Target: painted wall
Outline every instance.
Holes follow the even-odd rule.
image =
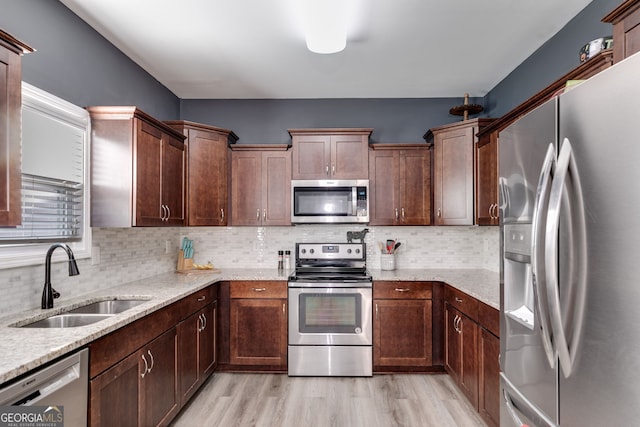
[[[551,39],[529,57],[486,95],[484,101],[485,110],[489,117],[500,117],[579,65],[579,49],[590,41],[600,37],[612,35],[612,25],[600,22],[602,18],[622,3],[621,0],[594,0],[588,6]]]
[[[179,119],[180,102],[177,97],[57,0],[1,0],[0,27],[37,50],[23,57],[23,80],[31,84],[79,106],[98,105],[136,105],[146,112],[160,119]]]

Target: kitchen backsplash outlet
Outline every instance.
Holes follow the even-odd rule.
[[[178,251],[165,252],[167,240],[177,249],[185,235],[194,241],[194,262],[203,264],[210,261],[218,268],[245,268],[276,269],[278,262],[278,250],[290,250],[294,253],[295,242],[346,242],[346,231],[359,231],[362,227],[351,225],[301,225],[290,227],[211,227],[167,228],[144,227],[138,228],[93,228],[92,245],[98,248],[99,258],[98,264],[90,259],[78,260],[80,276],[68,277],[66,261],[52,264],[52,284],[62,295],[58,303],[97,290],[111,288],[132,281],[175,270]],[[366,235],[368,267],[373,270],[381,268],[377,241],[392,239],[403,242],[396,255],[396,269],[435,268],[454,268],[499,270],[499,227],[381,227],[367,226],[370,232]],[[0,269],[0,291],[4,297],[0,300],[0,316],[39,307],[44,279],[44,255],[42,265],[18,268]]]

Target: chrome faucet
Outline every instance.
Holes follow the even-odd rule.
[[[69,259],[69,276],[74,276],[79,275],[79,272],[75,258],[71,249],[68,245],[61,243],[56,243],[50,247],[46,255],[45,262],[45,280],[42,298],[41,308],[46,309],[53,308],[54,299],[60,297],[60,293],[54,290],[51,285],[51,256],[55,249],[59,247],[65,250]]]

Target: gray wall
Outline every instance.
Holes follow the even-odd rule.
[[[287,143],[291,140],[286,129],[293,128],[336,127],[361,127],[374,129],[371,139],[374,142],[423,142],[422,136],[429,128],[460,120],[460,117],[449,115],[450,108],[463,102],[463,98],[432,98],[428,99],[290,99],[266,100],[181,100],[181,119],[233,129],[240,139],[238,143],[258,144],[263,143]],[[470,102],[479,102],[473,98]]]
[[[0,28],[34,48],[36,52],[23,56],[23,80],[79,106],[96,105],[136,105],[146,112],[160,119],[179,119],[180,102],[176,96],[111,44],[57,0],[0,0]]]
[[[579,51],[582,46],[594,39],[604,36],[612,35],[612,25],[600,22],[602,18],[622,3],[622,0],[594,0],[588,6],[551,39],[529,57],[519,66],[489,92],[485,97],[484,104],[487,114],[491,117],[500,117],[556,80],[579,65]]]

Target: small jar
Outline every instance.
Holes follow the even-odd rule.
[[[284,269],[284,259],[283,254],[285,253],[281,250],[279,250],[278,253],[278,269],[279,271],[283,271]]]
[[[284,253],[284,267],[286,270],[290,270],[291,266],[290,261],[290,250],[286,250]]]

